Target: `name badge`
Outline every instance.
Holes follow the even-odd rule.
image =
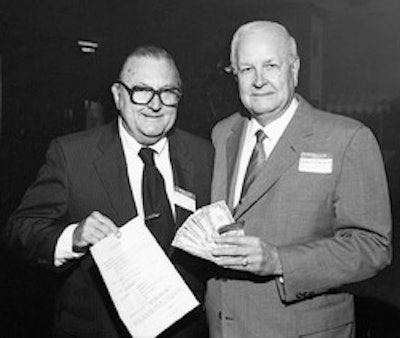
[[[194,194],[179,187],[175,186],[175,193],[174,197],[175,201],[175,204],[183,208],[192,212],[196,211],[196,198]]]
[[[300,156],[299,164],[298,169],[301,172],[315,173],[322,174],[331,174],[333,166],[333,159],[331,155],[323,153],[318,153],[302,152]]]

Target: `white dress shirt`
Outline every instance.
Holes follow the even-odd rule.
[[[267,136],[264,140],[263,143],[266,159],[271,154],[283,133],[293,116],[299,104],[298,100],[294,98],[289,106],[282,116],[272,122],[264,127],[255,120],[257,119],[251,118],[247,124],[246,133],[240,155],[240,162],[236,182],[234,195],[233,206],[236,207],[240,200],[245,173],[252,153],[256,143],[256,130],[262,129]]]
[[[128,176],[138,215],[144,218],[144,214],[142,196],[142,186],[143,164],[142,160],[138,155],[140,150],[143,146],[139,143],[130,135],[128,133],[122,123],[121,119],[119,119],[119,131],[127,165]],[[175,215],[174,200],[174,184],[172,166],[170,160],[168,139],[165,137],[149,147],[155,151],[154,155],[155,165],[160,172],[164,179],[167,195],[170,202],[173,214]]]

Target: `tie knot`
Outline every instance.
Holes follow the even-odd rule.
[[[256,135],[256,137],[257,143],[262,143],[265,139],[267,137],[263,130],[259,129],[259,131],[258,129],[255,135]]]
[[[154,155],[154,150],[148,147],[142,147],[139,152],[139,156],[142,160],[145,165],[154,166],[154,158],[153,153]]]

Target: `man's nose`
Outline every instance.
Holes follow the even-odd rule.
[[[156,112],[161,110],[162,106],[162,103],[159,95],[157,94],[155,94],[152,99],[148,104],[148,107],[152,110]]]
[[[253,86],[256,88],[260,88],[264,86],[266,84],[267,80],[264,73],[260,70],[256,70],[255,73],[254,77]]]

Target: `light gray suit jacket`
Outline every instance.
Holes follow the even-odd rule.
[[[264,168],[245,198],[234,210],[234,216],[237,221],[245,220],[245,234],[255,236],[278,247],[283,269],[284,286],[274,278],[263,278],[221,269],[216,272],[216,276],[209,281],[206,300],[211,337],[237,338],[296,337],[318,334],[314,337],[351,337],[354,333],[354,308],[352,295],[340,290],[340,286],[369,278],[391,262],[391,216],[386,177],[379,147],[371,131],[359,122],[345,117],[317,110],[299,96],[300,103],[294,116],[266,163]],[[213,137],[216,153],[212,192],[212,201],[226,200],[231,209],[235,182],[247,118],[237,113],[217,124],[213,131]]]

